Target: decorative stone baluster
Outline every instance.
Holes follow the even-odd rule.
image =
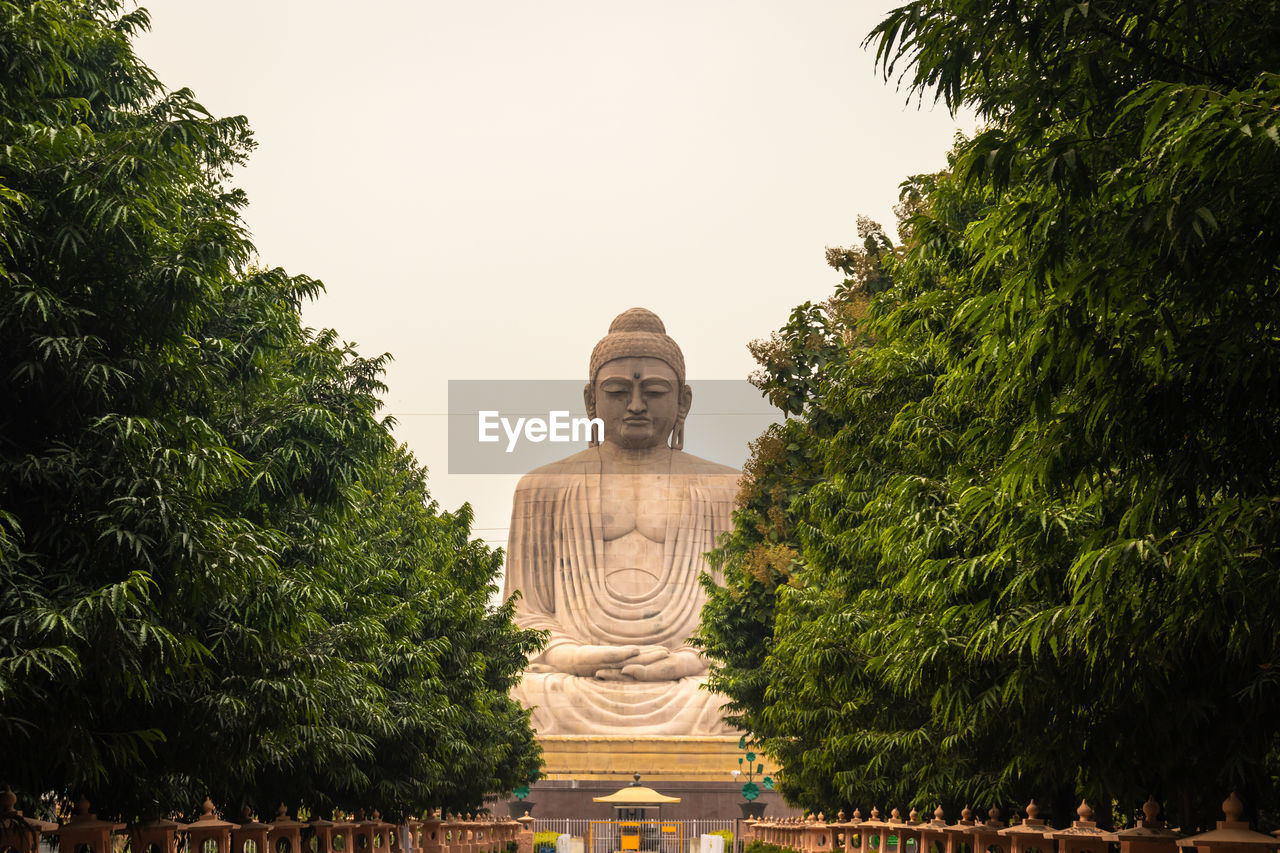
[[[870,819],[862,822],[860,828],[862,835],[862,853],[888,853],[888,842],[889,828],[887,822],[881,820],[880,812],[877,806],[873,806]]]
[[[756,820],[756,835],[758,839],[764,843],[772,844],[776,843],[776,827],[777,821],[775,817],[763,817]]]
[[[155,817],[130,829],[131,842],[134,853],[177,853],[179,840],[178,836],[183,827],[176,821],[159,817]]]
[[[1261,853],[1266,850],[1273,850],[1280,846],[1280,840],[1251,830],[1247,821],[1242,820],[1243,804],[1234,791],[1222,805],[1226,820],[1218,821],[1214,830],[1178,840],[1177,844],[1185,848],[1194,846],[1196,853]]]
[[[921,834],[916,820],[917,812],[913,809],[910,814],[910,822],[904,822],[901,817],[899,809],[894,808],[889,819],[890,829],[897,837],[897,853],[920,853],[920,844]]]
[[[374,822],[366,817],[365,811],[361,808],[356,810],[350,822],[350,837],[349,844],[345,853],[372,853],[374,830]]]
[[[476,829],[473,816],[468,812],[458,824],[458,834],[460,841],[458,848],[452,853],[477,853],[477,849],[475,841]]]
[[[933,813],[933,818],[929,821],[920,825],[919,830],[921,849],[921,853],[943,853],[948,844],[947,825],[944,811],[941,805],[937,805]]]
[[[824,813],[820,813],[805,827],[802,842],[807,853],[831,853],[833,848],[831,826],[826,822]]]
[[[975,824],[972,831],[972,844],[974,853],[985,853],[990,847],[1002,848],[999,832],[1007,825],[1001,819],[1001,813],[999,808],[993,806],[988,812],[988,819],[980,824]]]
[[[446,810],[441,816],[439,831],[440,847],[441,853],[457,853],[459,846],[459,842],[456,816],[451,818]]]
[[[17,797],[7,785],[0,797],[0,850],[22,853],[39,853],[41,834],[55,834],[60,826],[56,823],[25,817],[21,811],[16,809]]]
[[[307,828],[310,842],[314,841],[313,850],[309,853],[350,853],[350,850],[335,851],[334,846],[335,837],[340,835],[340,824],[321,815],[308,821]],[[345,848],[345,837],[342,842]]]
[[[533,853],[534,841],[534,833],[532,827],[534,820],[526,810],[524,815],[516,819],[522,825],[518,837],[518,853]]]
[[[1053,828],[1047,825],[1044,820],[1038,817],[1039,808],[1032,799],[1026,807],[1026,819],[1021,823],[999,830],[998,835],[1007,841],[1010,846],[1008,853],[1039,853],[1046,848],[1046,832],[1052,832]]]
[[[281,803],[273,820],[269,825],[268,844],[270,848],[266,853],[306,853],[302,846],[302,832],[306,828],[306,824],[290,818],[286,805]]]
[[[832,826],[833,833],[832,842],[832,850],[838,853],[850,853],[850,837],[851,824],[847,819],[845,812],[841,808],[836,815],[837,820]]]
[[[1137,821],[1134,826],[1114,833],[1120,844],[1120,853],[1176,853],[1179,833],[1166,827],[1164,821],[1158,819],[1160,808],[1152,795],[1143,806],[1144,818]]]
[[[850,850],[854,853],[866,853],[866,840],[863,833],[862,826],[865,822],[859,807],[855,807],[853,814],[850,820],[851,827],[850,832]]]
[[[351,832],[353,845],[349,853],[390,853],[390,845],[388,831],[393,827],[381,820],[379,813],[375,810],[367,819],[361,809],[352,823]]]
[[[442,822],[438,812],[434,812],[421,821],[418,842],[418,846],[421,853],[443,853],[443,835]],[[533,853],[531,847],[529,853]]]
[[[270,830],[270,825],[260,822],[252,812],[249,806],[245,805],[242,810],[241,823],[238,828],[231,830],[231,847],[232,853],[270,853],[267,840]]]
[[[971,809],[966,805],[961,813],[961,819],[955,824],[944,828],[946,843],[945,853],[984,853],[984,851],[974,851],[972,847],[972,836],[975,826]]]
[[[402,853],[421,853],[421,837],[422,821],[415,816],[410,816],[405,822],[407,842]]]
[[[231,853],[231,830],[238,828],[236,824],[219,819],[215,813],[215,806],[207,796],[203,802],[201,816],[186,826],[189,844],[189,853]]]
[[[109,821],[98,820],[96,815],[89,812],[89,802],[82,796],[76,807],[76,813],[68,823],[58,828],[55,832],[58,838],[60,853],[113,853],[112,838],[113,833],[123,830],[126,826]]]
[[[1057,840],[1059,853],[1107,853],[1107,845],[1116,840],[1114,833],[1099,828],[1092,819],[1093,810],[1084,799],[1077,809],[1078,819],[1065,829],[1056,831],[1051,829],[1045,833],[1045,837]]]

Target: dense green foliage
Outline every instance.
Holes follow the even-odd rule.
[[[914,92],[977,108],[988,128],[957,146],[947,172],[907,183],[901,248],[833,255],[862,261],[830,306],[807,324],[794,317],[765,355],[761,385],[793,415],[753,463],[756,484],[721,555],[726,581],[705,610],[702,640],[738,719],[780,763],[783,794],[817,810],[881,803],[1018,806],[1034,795],[1063,822],[1073,796],[1130,810],[1153,792],[1185,827],[1211,819],[1229,787],[1263,813],[1276,809],[1280,713],[1280,82],[1280,8],[1275,2],[1021,3],[993,0],[917,0],[891,13],[873,35],[887,76],[901,75]],[[865,319],[844,320],[855,294],[880,290]]]
[[[488,791],[507,790],[535,774],[540,757],[524,712],[506,694],[539,638],[513,624],[510,605],[488,609],[502,557],[469,538],[470,508],[442,513],[429,498],[424,471],[377,416],[384,358],[364,358],[330,332],[301,326],[299,305],[321,288],[316,281],[250,265],[252,249],[238,215],[247,200],[224,182],[253,146],[245,120],[210,117],[185,89],[168,93],[133,53],[129,36],[148,22],[143,11],[123,14],[116,0],[0,3],[0,454],[0,777],[27,792],[87,793],[99,813],[132,817],[193,808],[207,794],[232,809],[244,798],[267,814],[280,800],[313,808],[374,806],[390,817],[434,806],[473,810]]]
[[[791,853],[790,848],[786,848],[781,846],[761,841],[753,841],[746,845],[744,853]]]

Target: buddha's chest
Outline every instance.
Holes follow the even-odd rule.
[[[600,514],[606,546],[637,533],[651,543],[665,542],[669,521],[677,521],[687,509],[686,490],[673,485],[670,477],[657,475],[614,475],[602,478],[600,493]]]
[[[672,486],[668,477],[653,475],[616,475],[603,478],[601,493],[601,518],[603,529],[603,567],[606,584],[611,593],[625,600],[646,597],[655,591],[663,574],[664,544],[670,528],[679,525],[682,516],[688,509],[683,490]]]

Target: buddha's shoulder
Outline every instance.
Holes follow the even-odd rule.
[[[673,473],[678,473],[710,477],[722,477],[731,478],[736,482],[741,475],[741,470],[681,451],[673,451],[671,469]]]
[[[523,475],[519,481],[518,488],[566,483],[582,478],[589,474],[598,474],[600,470],[599,452],[594,448],[588,448],[567,457],[544,465],[534,469]]]
[[[600,451],[595,448],[587,448],[575,454],[533,469],[521,477],[517,489],[525,489],[566,486],[582,481],[590,475],[599,475],[601,471]],[[742,473],[737,469],[681,451],[673,451],[670,460],[662,468],[661,473],[695,477],[709,484],[736,486]]]

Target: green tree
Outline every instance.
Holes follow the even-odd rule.
[[[914,92],[977,108],[989,127],[957,148],[950,170],[919,191],[901,255],[889,265],[892,286],[873,303],[869,346],[853,350],[824,377],[815,396],[844,421],[833,437],[818,437],[822,479],[792,504],[798,566],[777,598],[763,700],[753,708],[768,750],[784,757],[783,788],[805,804],[824,808],[891,795],[915,805],[1052,801],[1059,822],[1071,794],[1131,809],[1153,790],[1185,828],[1210,819],[1230,786],[1264,812],[1276,809],[1280,537],[1280,303],[1278,291],[1280,164],[1277,5],[1268,2],[1027,4],[989,0],[919,0],[894,11],[873,33],[887,76],[902,74]]]
[[[254,146],[245,119],[210,117],[186,89],[168,93],[132,52],[129,37],[148,22],[144,10],[124,14],[117,0],[84,1],[0,3],[0,360],[0,722],[6,778],[27,792],[87,793],[100,812],[132,818],[193,807],[208,793],[229,807],[243,797],[264,811],[282,799],[320,809],[367,804],[392,817],[433,806],[475,808],[486,791],[506,789],[536,773],[539,756],[524,712],[505,695],[540,638],[514,627],[510,605],[488,609],[501,557],[469,539],[470,509],[443,514],[430,499],[423,471],[377,416],[385,356],[365,359],[331,332],[303,328],[299,305],[321,289],[315,280],[249,265],[253,250],[238,216],[246,197],[225,182]]]

